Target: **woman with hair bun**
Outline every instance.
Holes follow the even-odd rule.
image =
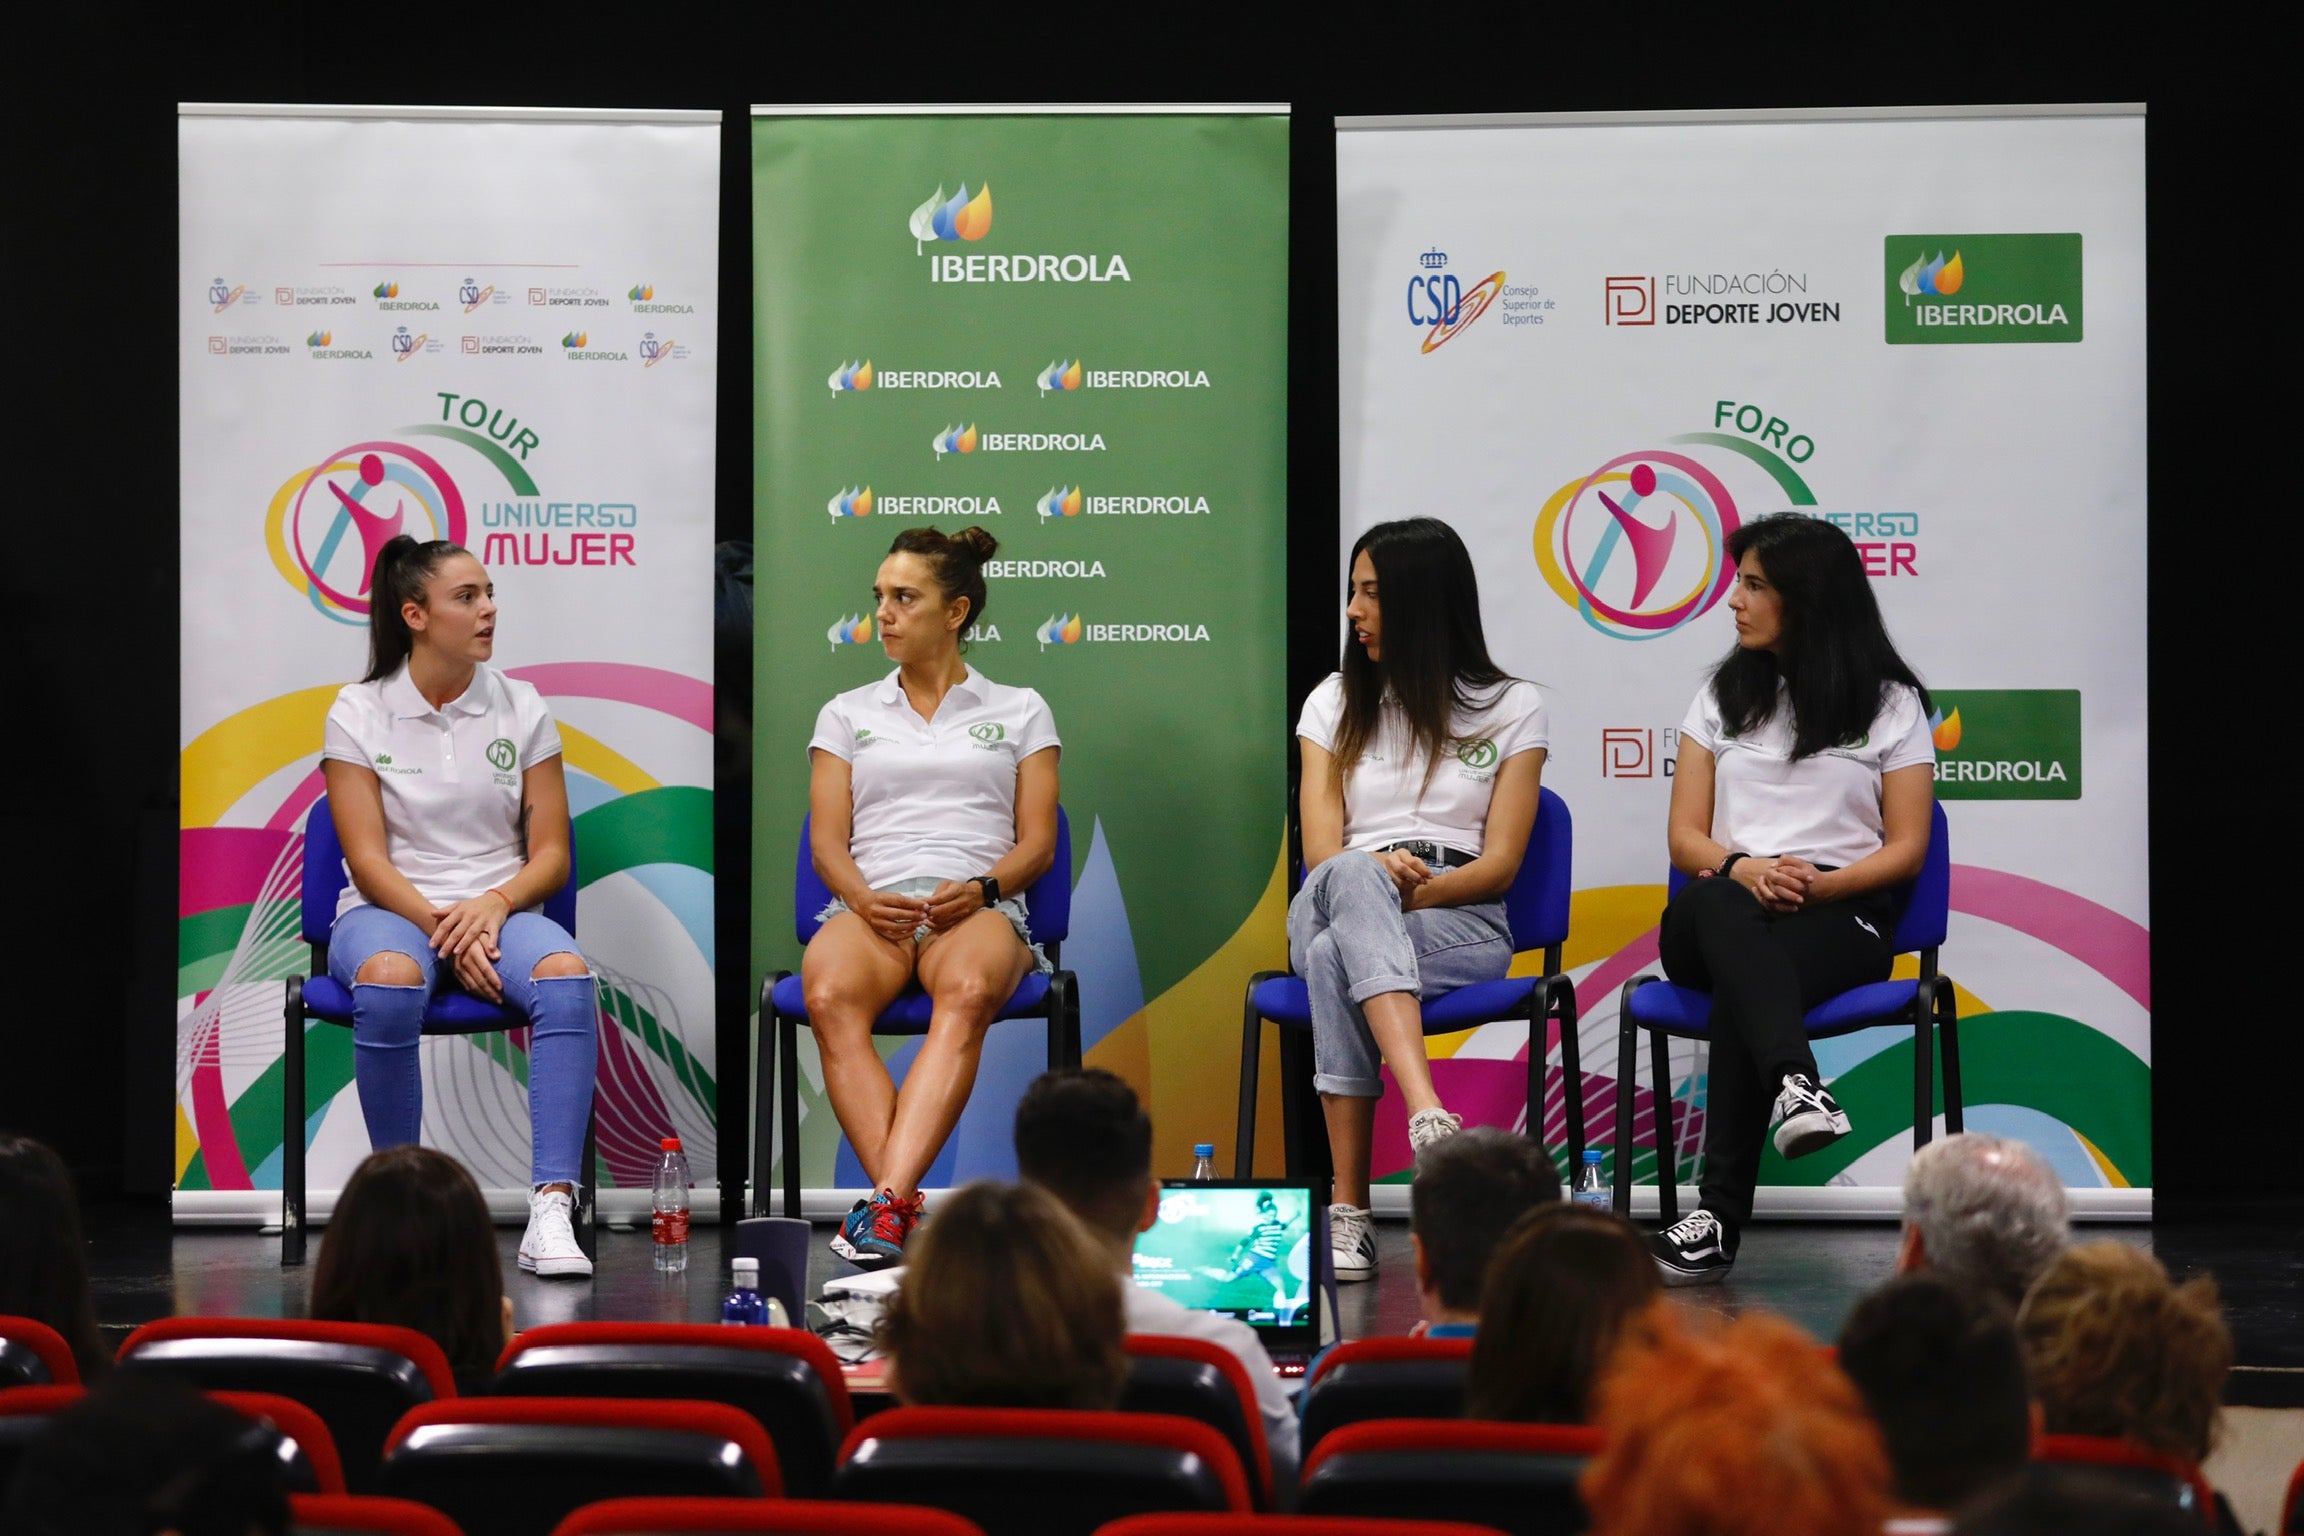
[[[972,527],[952,536],[931,528],[910,528],[896,538],[874,581],[874,623],[895,670],[880,681],[838,694],[822,708],[810,742],[811,862],[834,896],[803,956],[802,981],[831,1106],[876,1192],[845,1217],[832,1251],[867,1268],[898,1263],[924,1207],[918,1187],[968,1103],[987,1026],[1027,973],[1049,966],[1030,941],[1022,892],[1053,863],[1057,824],[1059,739],[1047,706],[1035,690],[997,685],[965,663],[961,636],[985,614],[984,564],[998,548],[991,534]],[[871,1040],[872,1021],[915,979],[933,1001],[929,1030],[899,1091]]]
[[[370,584],[370,663],[363,681],[342,688],[326,719],[322,767],[348,876],[329,942],[330,972],[353,996],[355,1082],[373,1148],[417,1143],[422,1125],[419,1030],[430,997],[453,988],[516,1011],[528,1021],[532,1152],[531,1216],[517,1255],[520,1267],[543,1276],[590,1276],[593,1267],[575,1239],[571,1216],[595,1078],[597,1007],[593,977],[573,938],[539,909],[570,875],[569,814],[559,732],[537,689],[490,666],[498,613],[489,574],[462,546],[399,535],[378,551]]]

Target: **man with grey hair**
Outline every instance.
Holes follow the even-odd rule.
[[[1912,1157],[1904,1182],[1903,1234],[1896,1269],[1899,1274],[1929,1269],[1959,1284],[1993,1293],[2015,1309],[2032,1283],[2069,1244],[2070,1204],[2063,1182],[2037,1151],[2021,1141],[1979,1133],[1963,1133],[1933,1140]]]

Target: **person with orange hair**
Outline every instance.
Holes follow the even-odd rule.
[[[1591,1517],[1590,1536],[1878,1536],[1890,1508],[1891,1463],[1862,1397],[1836,1364],[1798,1327],[1772,1314],[1750,1313],[1719,1327],[1665,1305],[1654,1308],[1629,1334],[1596,1391],[1594,1421],[1607,1443],[1582,1476],[1580,1490]]]

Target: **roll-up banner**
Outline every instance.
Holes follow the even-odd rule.
[[[1611,1141],[1620,985],[1656,967],[1667,805],[1680,725],[1709,668],[1731,648],[1723,537],[1758,515],[1789,511],[1830,520],[1855,540],[1896,643],[1934,692],[1937,791],[1950,817],[1953,911],[1941,966],[1956,983],[1966,1126],[2027,1140],[2058,1168],[2085,1213],[2146,1213],[2152,1177],[2146,828],[2144,119],[2140,106],[1877,112],[1346,120],[1338,124],[1343,548],[1374,521],[1426,510],[1450,519],[1475,551],[1488,635],[1507,669],[1544,684],[1553,726],[1546,778],[1576,815],[1573,932],[1587,1126]],[[1880,1029],[1817,1043],[1818,1063],[1856,1128],[1840,1145],[1794,1164],[1765,1153],[1759,1209],[1779,1213],[1893,1213],[1913,1137],[1912,1032]],[[1499,1025],[1433,1043],[1443,1095],[1473,1119],[1512,1124],[1521,1111],[1526,1031]],[[1667,1087],[1680,1106],[1680,1178],[1692,1181],[1703,1134],[1705,1051],[1676,1043]],[[1634,1170],[1654,1180],[1651,1085],[1641,1049]],[[1565,1138],[1557,1038],[1542,1129],[1556,1150]],[[1404,1178],[1408,1149],[1398,1136],[1378,1148],[1379,1169]]]
[[[538,687],[560,724],[581,884],[576,935],[602,984],[598,1108],[603,1209],[643,1205],[660,1136],[682,1135],[699,1176],[714,1168],[711,617],[719,114],[185,105],[180,115],[181,845],[176,1209],[180,1219],[278,1220],[282,1133],[282,978],[310,967],[298,924],[302,826],[319,793],[322,722],[338,688],[364,672],[369,563],[393,532],[462,543],[488,567],[500,608],[495,666]],[[499,1209],[523,1208],[530,1168],[524,1033],[425,1039],[423,1141],[463,1160]],[[368,1149],[347,1029],[311,1024],[303,1121],[316,1214]]]
[[[1283,955],[1285,429],[1288,143],[1285,107],[755,108],[753,143],[758,402],[754,961],[761,972],[798,969],[792,878],[808,784],[807,740],[824,701],[892,671],[873,633],[872,578],[893,537],[908,526],[983,527],[1001,542],[966,659],[993,681],[1039,689],[1061,734],[1061,797],[1072,827],[1074,908],[1061,962],[1079,975],[1086,1062],[1117,1070],[1149,1098],[1161,1169],[1184,1172],[1193,1142],[1231,1136],[1241,984]],[[924,1184],[1012,1173],[1011,1120],[1018,1092],[1046,1062],[1039,1024],[994,1025],[969,1108]],[[802,1177],[819,1212],[865,1180],[825,1101],[812,1039],[802,1039]],[[919,1042],[882,1041],[899,1075]]]

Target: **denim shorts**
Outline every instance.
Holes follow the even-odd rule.
[[[1005,917],[1033,956],[1033,970],[1044,974],[1052,972],[1053,967],[1040,945],[1033,940],[1028,925],[1026,905],[1022,894],[1004,896],[989,909]],[[884,888],[887,893],[902,897],[923,898],[945,882],[935,877],[917,877],[896,882]],[[818,923],[823,923],[840,914],[851,910],[845,902],[834,896],[817,914]],[[933,936],[933,930],[923,923],[913,933],[915,944]]]

